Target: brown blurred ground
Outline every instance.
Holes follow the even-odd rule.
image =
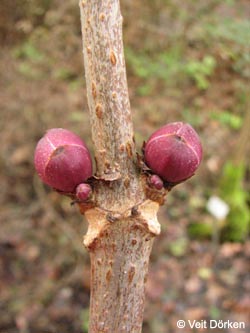
[[[239,150],[239,144],[245,117],[248,111],[250,67],[250,41],[245,22],[250,20],[250,2],[246,0],[232,1],[180,1],[176,0],[138,1],[122,0],[128,79],[138,150],[146,138],[156,129],[167,122],[178,120],[190,122],[201,135],[204,148],[204,160],[196,176],[170,193],[159,217],[162,225],[162,233],[155,242],[147,287],[147,300],[143,333],[182,332],[176,326],[177,319],[204,320],[214,319],[243,321],[249,326],[250,298],[249,260],[250,254],[250,244],[247,232],[242,242],[216,241],[220,236],[213,230],[212,235],[204,237],[190,237],[187,231],[189,225],[195,222],[206,223],[211,226],[217,223],[215,219],[206,209],[207,200],[213,195],[220,193],[220,180],[223,176],[223,167],[227,161],[244,160],[246,172],[242,183],[244,194],[249,191],[249,147],[246,141]],[[11,1],[3,0],[0,4],[1,19],[0,24],[0,134],[1,144],[0,169],[0,333],[7,333],[74,333],[87,332],[87,318],[89,299],[89,257],[82,245],[82,237],[86,230],[86,223],[68,199],[60,196],[42,184],[34,173],[33,154],[35,144],[47,128],[58,127],[67,128],[81,135],[91,148],[90,127],[88,117],[82,55],[78,3],[72,0],[65,2],[54,0]],[[235,29],[225,27],[224,36],[219,29],[223,21],[236,22]],[[232,37],[225,37],[225,31],[232,31]],[[206,57],[217,65],[206,64]],[[226,328],[218,332],[237,332]],[[243,125],[237,125],[238,119]]]

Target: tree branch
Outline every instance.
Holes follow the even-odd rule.
[[[85,212],[89,225],[88,231],[84,239],[84,243],[90,253],[91,261],[91,292],[89,333],[96,333],[102,332],[111,333],[141,333],[144,307],[144,285],[148,270],[148,262],[155,235],[160,234],[160,226],[157,220],[158,203],[147,199],[148,195],[146,178],[141,172],[138,166],[134,140],[123,50],[122,29],[122,19],[119,0],[82,0],[80,4],[83,44],[83,51],[88,101],[97,169],[93,189],[93,207]],[[164,189],[160,197],[160,202],[165,194]]]
[[[96,164],[97,167],[96,174],[100,179],[113,181],[119,179],[111,189],[113,195],[116,191],[116,201],[119,210],[120,204],[127,206],[126,202],[131,199],[141,194],[141,191],[137,176],[136,163],[135,145],[133,137],[133,130],[128,92],[123,48],[122,31],[122,17],[120,11],[119,0],[105,1],[96,0],[80,1],[83,44],[83,49],[88,101],[92,131],[92,138],[94,143]],[[105,190],[105,198],[101,196],[102,205],[109,209],[114,207],[114,202],[110,202],[110,197],[107,193],[107,188],[100,186],[99,191]]]

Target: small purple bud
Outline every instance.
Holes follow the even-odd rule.
[[[57,190],[69,193],[73,193],[77,185],[87,180],[92,174],[92,164],[90,154],[84,142],[75,134],[67,130],[61,128],[49,129],[38,143],[35,150],[34,162],[37,173],[43,182]]]
[[[158,175],[164,180],[171,183],[177,183],[187,179],[192,176],[200,164],[202,156],[202,146],[198,135],[190,125],[180,122],[174,122],[176,123],[171,123],[164,126],[152,134],[145,146],[145,161],[152,171]]]
[[[76,189],[76,198],[80,201],[85,201],[90,197],[92,190],[90,185],[83,183],[82,183],[78,185]]]
[[[149,181],[150,185],[158,190],[161,190],[163,187],[163,182],[161,178],[159,176],[155,175],[151,175],[149,179]]]

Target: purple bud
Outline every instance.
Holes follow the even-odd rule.
[[[161,190],[163,187],[163,182],[161,178],[159,176],[155,175],[151,175],[149,179],[149,181],[150,185],[158,190]]]
[[[49,129],[38,143],[35,150],[34,162],[37,173],[44,183],[62,192],[73,192],[77,185],[85,181],[92,175],[92,164],[90,154],[84,142],[75,134],[67,130],[61,128]]]
[[[195,131],[189,124],[185,124],[181,122],[174,122],[176,123],[171,123],[164,126],[152,134],[145,146],[145,161],[152,171],[168,182],[173,183],[178,183],[192,176],[200,164],[202,156],[202,146],[198,135]]]
[[[89,198],[92,191],[91,186],[85,183],[82,183],[78,185],[76,189],[76,198],[80,201],[85,201]]]

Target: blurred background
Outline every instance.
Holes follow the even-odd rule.
[[[250,278],[249,274],[250,244],[249,240],[250,198],[250,0],[154,0],[121,0],[124,23],[124,38],[128,80],[138,151],[152,132],[167,122],[176,121],[189,122],[201,136],[204,149],[203,162],[195,177],[173,189],[159,213],[163,233],[155,240],[146,292],[147,296],[143,333],[172,333],[181,331],[176,328],[176,320],[215,320],[245,321],[247,330],[250,308]],[[40,0],[0,0],[0,44],[0,137],[2,143],[0,161],[0,333],[87,333],[88,319],[90,266],[88,254],[82,245],[82,237],[86,231],[86,222],[68,198],[59,195],[41,183],[34,172],[33,154],[36,143],[48,128],[63,127],[78,133],[92,147],[86,97],[78,1]],[[219,332],[237,332],[230,328]]]

